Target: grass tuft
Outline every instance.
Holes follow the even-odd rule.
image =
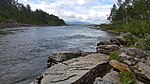
[[[120,61],[119,52],[118,50],[115,51],[110,54],[110,60],[113,60]]]
[[[124,84],[136,84],[136,82],[135,78],[133,74],[128,72],[122,72],[120,73],[121,77],[121,83]]]

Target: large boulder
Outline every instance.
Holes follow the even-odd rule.
[[[150,84],[150,53],[137,48],[132,48],[128,47],[130,48],[124,48],[120,49],[120,54],[119,54],[121,62],[126,63],[128,65],[129,65],[133,72],[136,76],[138,80],[146,84]]]
[[[119,50],[119,46],[115,45],[99,45],[99,47],[98,45],[96,49],[98,53],[109,54],[112,52],[116,50]]]
[[[150,65],[147,64],[142,62],[138,62],[136,66],[137,66],[136,70],[134,67],[133,71],[139,80],[143,82],[143,83],[150,84]]]
[[[110,39],[110,41],[113,45],[114,44],[121,46],[125,46],[134,45],[134,44],[139,38],[130,33],[123,33],[118,36]]]
[[[100,77],[96,78],[93,84],[121,84],[120,80],[120,76],[118,72],[113,70],[113,69],[102,78]]]
[[[95,78],[99,77],[103,77],[106,73],[106,67],[108,63],[109,59],[109,56],[104,54],[102,54],[96,53],[98,54],[93,54],[82,57],[74,58],[67,61],[62,62],[64,63],[60,63],[58,64],[53,66],[46,71],[41,78],[43,79],[39,81],[41,82],[40,83],[36,81],[35,80],[34,84],[39,84],[37,83],[42,84],[92,84],[94,82]]]
[[[145,51],[142,50],[137,48],[132,48],[128,47],[130,48],[122,48],[121,47],[119,56],[121,57],[121,61],[128,64],[129,65],[134,65],[139,62],[145,62],[147,58],[148,59],[150,56],[150,54]]]
[[[124,37],[122,36],[117,36],[117,37],[110,39],[110,41],[112,44],[121,45],[126,45],[127,43]]]

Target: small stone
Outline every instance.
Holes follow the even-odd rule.
[[[121,72],[122,72],[126,71],[131,72],[128,66],[128,65],[121,63],[115,60],[111,60],[110,62],[109,60],[109,64],[112,66],[114,66],[112,67],[120,71]]]
[[[136,58],[140,59],[144,58],[144,59],[148,57],[150,55],[148,53],[142,50],[137,48],[133,48],[129,47],[130,48],[121,48],[120,51],[125,53],[127,55],[136,57]]]
[[[65,61],[71,59],[72,58],[76,58],[82,55],[82,53],[80,52],[55,52],[51,54],[53,55],[51,56],[50,57],[50,58],[59,62]]]
[[[115,45],[101,45],[96,48],[98,53],[109,54],[114,51],[117,50],[119,50],[119,46]]]
[[[120,35],[121,36],[118,36],[114,38],[110,39],[110,42],[113,44],[120,45],[118,46],[122,45],[126,45],[127,43],[124,38],[124,37]]]
[[[145,84],[137,80],[136,83],[137,84]]]
[[[132,61],[127,60],[124,60],[125,63],[129,65],[133,64],[130,62]]]
[[[101,77],[97,77],[99,78],[96,78],[93,84],[115,84],[109,81],[107,81],[101,78]]]
[[[118,72],[113,70],[110,71],[110,72],[106,74],[103,78],[100,77],[96,78],[93,84],[120,84],[120,76]]]
[[[140,62],[136,65],[138,65],[138,70],[142,71],[141,72],[141,74],[145,75],[150,81],[150,66],[144,63]]]
[[[111,45],[111,42],[107,41],[100,41],[98,44],[97,42],[97,46],[104,45]]]

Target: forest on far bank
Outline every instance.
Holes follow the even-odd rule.
[[[56,26],[62,25],[66,25],[65,21],[62,19],[58,19],[60,18],[54,15],[50,14],[49,14],[40,9],[36,9],[35,11],[31,10],[31,8],[29,4],[25,5],[22,3],[18,3],[18,0],[0,0],[0,23],[15,22],[24,24],[37,25],[58,25]]]

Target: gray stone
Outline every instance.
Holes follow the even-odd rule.
[[[141,82],[137,80],[136,80],[136,84],[145,84]]]
[[[52,53],[52,55],[48,58],[50,58],[59,62],[65,61],[73,58],[76,58],[82,55],[82,53],[80,52],[56,52]]]
[[[114,51],[117,50],[119,50],[119,46],[115,45],[101,45],[96,48],[98,53],[109,54]]]
[[[119,34],[121,35],[114,38],[111,38],[110,41],[112,44],[117,44],[115,45],[123,46],[121,45],[126,46],[128,44],[126,39],[124,38],[127,37],[136,39],[140,39],[139,38],[135,36],[130,33],[121,33],[123,34]]]
[[[121,61],[129,65],[132,70],[135,74],[138,80],[145,84],[150,84],[150,54],[147,52],[140,49],[134,48],[124,48],[120,49],[120,53],[119,56],[121,57]]]
[[[87,54],[92,54],[95,52],[87,52],[79,51],[75,51],[71,52],[73,51],[68,52],[67,50],[67,52],[63,51],[64,52],[56,52],[52,53],[52,55],[48,58],[47,63],[48,61],[47,67],[49,68],[54,65],[62,62],[70,59],[79,57],[89,55]]]
[[[139,62],[146,62],[146,60],[149,59],[150,56],[148,52],[147,54],[147,52],[137,48],[132,48],[128,47],[130,48],[122,48],[121,47],[119,56],[121,57],[121,61],[128,64],[129,65],[134,65],[138,63]],[[150,61],[147,61],[147,63],[148,62]]]
[[[120,58],[121,62],[125,63],[129,65],[134,65],[140,61],[140,60],[135,57],[135,59],[133,56],[127,55],[125,54],[127,53],[121,52],[122,53],[118,55],[122,58]]]
[[[96,78],[96,81],[95,79],[94,84],[121,84],[120,80],[120,76],[118,72],[113,70],[110,71],[110,72],[106,74],[103,78],[100,77]]]
[[[138,69],[133,69],[133,71],[136,75],[138,79],[144,83],[149,84],[150,84],[150,65],[145,64],[147,63],[140,62],[138,64],[137,62]]]
[[[104,78],[99,77],[97,78],[96,78],[93,84],[115,84],[107,80],[102,79]]]
[[[100,41],[98,44],[97,42],[97,46],[104,45],[111,45],[111,42],[107,41]]]
[[[120,49],[122,53],[123,52],[127,54],[126,55],[134,56],[135,57],[140,59],[143,58],[147,58],[149,54],[147,52],[137,48],[133,48],[129,47],[130,48],[124,48]]]
[[[125,63],[129,65],[132,65],[131,61],[127,60],[124,60],[124,64]]]
[[[112,44],[121,45],[119,41],[115,38],[111,38],[110,41]]]
[[[60,63],[56,65],[53,66],[46,71],[43,75],[43,79],[41,80],[41,84],[72,84],[70,83],[77,84],[89,84],[93,83],[96,77],[103,77],[105,75],[106,71],[106,65],[108,64],[109,56],[102,54],[97,54],[99,53],[95,54],[88,55],[84,57],[74,58],[67,61],[65,61],[62,63]],[[35,81],[34,84],[37,84]],[[66,64],[62,64],[64,63],[65,63]]]
[[[112,44],[121,45],[126,45],[127,43],[123,36],[119,35],[121,36],[118,36],[114,38],[110,39],[110,41]]]

